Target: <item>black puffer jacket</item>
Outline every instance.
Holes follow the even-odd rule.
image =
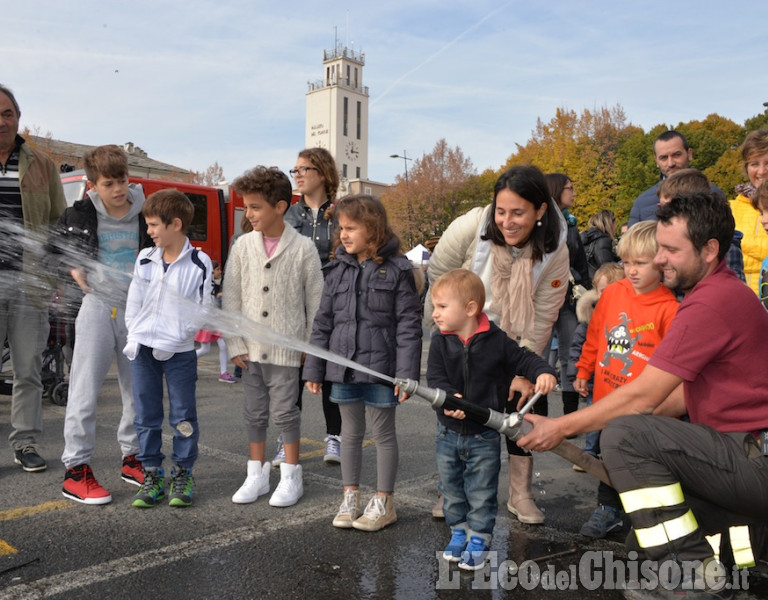
[[[603,264],[609,262],[616,262],[620,259],[615,255],[613,248],[613,241],[609,235],[594,227],[593,226],[581,233],[581,240],[586,254],[589,271],[589,275],[590,281],[594,276],[595,271]]]
[[[289,207],[284,217],[285,222],[296,229],[299,233],[313,240],[318,251],[323,267],[328,263],[333,241],[334,227],[334,220],[331,216],[326,220],[325,213],[332,206],[331,198],[320,206],[315,220],[311,209],[302,198],[299,202]]]
[[[398,242],[393,239],[379,251],[385,259],[379,266],[369,259],[358,264],[357,258],[346,253],[341,245],[336,250],[336,257],[323,268],[325,279],[322,300],[314,321],[310,343],[333,352],[390,377],[418,379],[420,373],[421,339],[422,334],[419,297],[415,287],[411,262],[401,254],[395,254]],[[341,383],[384,383],[380,379],[313,356],[307,356],[303,369],[304,380],[317,382],[326,381]]]

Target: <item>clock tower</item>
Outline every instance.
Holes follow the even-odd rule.
[[[342,188],[351,180],[366,180],[368,176],[368,88],[363,85],[362,73],[365,62],[365,55],[337,42],[334,50],[323,50],[324,78],[309,85],[306,100],[306,147],[320,146],[329,150],[336,162],[342,181]]]

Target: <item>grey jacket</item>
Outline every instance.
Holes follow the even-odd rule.
[[[396,254],[397,240],[392,239],[379,253],[386,259],[378,265],[369,259],[360,264],[340,246],[336,250],[336,259],[324,266],[325,281],[321,303],[314,321],[310,343],[333,352],[390,377],[419,379],[422,338],[420,304],[412,273],[413,265],[404,255]],[[316,382],[327,381],[341,383],[384,383],[383,380],[313,356],[307,356],[303,372],[304,380]]]
[[[331,198],[321,205],[315,220],[311,209],[302,198],[299,202],[289,207],[284,218],[285,222],[303,235],[310,238],[315,244],[323,266],[328,263],[333,241],[334,225],[334,219],[330,217],[326,219],[325,214],[332,204]]]

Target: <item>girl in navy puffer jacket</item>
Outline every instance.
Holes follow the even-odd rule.
[[[400,251],[400,243],[388,223],[385,209],[379,200],[367,195],[354,195],[341,200],[336,204],[337,236],[333,258],[324,268],[325,280],[322,300],[314,321],[310,342],[389,377],[419,379],[421,344],[420,304],[412,273],[413,265]],[[341,468],[344,486],[344,500],[332,524],[337,527],[376,531],[397,521],[392,499],[398,460],[398,450],[395,425],[395,409],[398,404],[397,389],[372,376],[309,355],[303,368],[308,390],[318,394],[324,379],[332,382],[331,401],[339,404],[342,418]],[[362,444],[366,426],[366,408],[370,419],[377,452],[377,491],[361,515],[359,484],[362,456]]]

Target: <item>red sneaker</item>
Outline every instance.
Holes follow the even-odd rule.
[[[128,455],[123,458],[121,477],[126,482],[139,486],[143,483],[144,479],[142,463],[136,459],[136,455]]]
[[[106,504],[111,502],[112,498],[108,491],[100,485],[94,476],[91,468],[88,464],[84,464],[66,470],[62,491],[63,495],[68,498],[81,503],[95,505]]]

